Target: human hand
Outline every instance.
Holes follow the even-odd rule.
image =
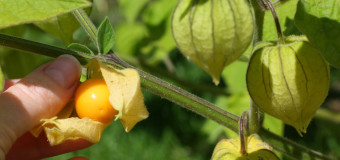
[[[78,84],[81,72],[81,67],[78,61],[73,57],[66,55],[64,55],[40,67],[22,79],[14,80],[7,80],[5,84],[5,89],[0,95],[0,160],[7,159],[39,159],[53,156],[89,147],[91,143],[84,140],[69,141],[57,146],[50,146],[44,134],[42,134],[37,138],[33,137],[28,131],[40,123],[40,119],[53,117],[64,107],[72,96]]]

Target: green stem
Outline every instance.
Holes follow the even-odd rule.
[[[270,1],[271,0],[264,0],[267,5],[267,6],[271,12],[275,23],[277,33],[278,37],[278,42],[281,44],[285,43],[284,42],[283,36],[279,20],[275,9],[273,5]]]
[[[141,83],[144,88],[155,94],[167,99],[196,113],[201,115],[206,118],[214,120],[222,125],[226,126],[235,132],[238,132],[238,126],[237,122],[239,117],[220,108],[211,103],[204,100],[182,89],[172,85],[149,74],[141,70],[134,68],[138,71],[141,78]],[[122,62],[120,61],[116,61],[114,56],[114,59],[105,56],[94,57],[94,56],[78,53],[73,51],[31,41],[10,36],[2,34],[0,34],[0,45],[43,55],[56,58],[57,57],[64,54],[69,54],[75,56],[84,66],[91,58],[96,58],[103,63],[105,63],[119,69],[128,68],[123,65],[116,62]]]
[[[99,47],[97,41],[98,43],[97,36],[97,30],[96,28],[86,13],[83,9],[76,9],[78,10],[74,10],[73,13],[74,16],[80,23],[83,29],[84,28],[86,30],[89,36],[92,40],[92,41],[95,45],[97,48],[99,54]]]
[[[262,0],[251,0],[251,4],[253,9],[254,9],[254,21],[255,19],[254,30],[253,45],[254,47],[257,43],[262,41],[263,35],[263,30],[264,18],[265,12],[261,6]]]
[[[202,99],[188,92],[155,77],[143,71],[139,70],[138,71],[140,75],[142,86],[149,91],[159,96],[177,104],[198,114],[215,121],[220,124],[232,130],[237,133],[239,128],[238,123],[239,117],[218,107],[213,104]],[[0,34],[0,45],[16,49],[34,53],[55,58],[64,54],[69,54],[75,56],[82,64],[86,64],[90,59],[95,58],[102,62],[117,68],[126,68],[119,64],[104,57],[96,57],[79,53],[73,51],[31,41],[10,36],[2,34]],[[262,128],[261,127],[259,133],[263,139],[279,151],[291,157],[299,157],[295,154],[303,155],[305,157],[316,157],[327,160],[331,158],[325,156],[320,153],[298,144],[282,137],[276,135]]]
[[[261,6],[262,1],[255,0],[251,0],[251,4],[253,9],[254,9],[254,18],[255,22],[254,27],[253,48],[255,47],[257,43],[261,42],[263,38],[263,31],[264,17],[265,13],[262,7]],[[254,104],[252,100],[250,100],[249,119],[249,133],[257,133],[262,125],[259,120],[264,117],[261,117],[259,116],[264,114],[260,114],[260,109]]]
[[[239,128],[240,144],[240,154],[243,155],[247,155],[247,149],[246,145],[247,145],[245,141],[246,141],[245,138],[247,136],[249,136],[247,132],[245,132],[249,129],[247,128],[248,126],[248,113],[249,115],[248,111],[244,111],[241,115],[239,122]]]
[[[259,108],[256,106],[252,100],[250,100],[250,107],[248,115],[249,115],[249,126],[248,124],[249,132],[250,134],[255,133],[257,133],[259,130],[262,124],[261,122],[260,124],[260,114],[261,116],[260,112],[261,112]]]

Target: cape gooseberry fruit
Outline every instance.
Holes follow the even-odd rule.
[[[284,122],[295,127],[301,136],[301,132],[306,133],[306,130],[317,109],[324,101],[328,93],[330,75],[329,74],[329,66],[319,51],[312,47],[305,36],[292,36],[286,38],[284,44],[276,42],[269,42],[260,44],[255,48],[249,63],[247,74],[247,86],[250,95],[255,104],[265,112],[275,117],[280,119]]]
[[[219,84],[220,75],[224,67],[240,57],[242,53],[246,50],[252,38],[253,32],[253,19],[248,2],[244,0],[233,0],[229,1],[223,0],[179,0],[179,1],[172,15],[172,34],[177,46],[183,54],[211,75],[215,84]]]

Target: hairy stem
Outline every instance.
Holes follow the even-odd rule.
[[[97,31],[96,27],[95,27],[90,19],[86,13],[83,9],[77,9],[72,12],[74,16],[80,23],[83,29],[84,28],[86,30],[89,36],[90,37],[97,48],[97,49],[99,53],[99,47],[97,41]]]

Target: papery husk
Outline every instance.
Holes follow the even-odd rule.
[[[149,114],[144,103],[144,98],[141,89],[140,82],[140,78],[137,71],[133,69],[118,70],[114,68],[104,64],[94,58],[88,65],[88,73],[91,78],[100,78],[104,79],[107,85],[110,92],[110,96],[109,99],[113,107],[118,111],[118,115],[116,115],[116,119],[120,120],[126,132],[129,132],[138,122],[147,118]]]
[[[72,99],[63,109],[63,110],[58,113],[57,116],[49,119],[41,119],[42,124],[34,128],[30,131],[34,137],[38,137],[42,131],[44,131],[49,142],[51,146],[55,146],[60,144],[68,140],[84,139],[90,142],[95,143],[99,142],[102,133],[106,126],[105,124],[86,118],[80,119],[77,117],[69,117],[75,115],[74,105],[74,101]]]
[[[252,39],[254,25],[253,24],[253,17],[248,3],[244,0],[227,1],[225,0],[180,0],[175,9],[172,16],[172,34],[177,46],[183,54],[211,75],[215,84],[217,85],[220,79],[220,75],[224,67],[231,63],[241,56],[244,51],[246,50]]]
[[[247,86],[250,95],[255,104],[265,112],[296,128],[300,135],[302,136],[301,132],[305,133],[308,126],[316,111],[324,101],[328,93],[330,76],[329,70],[329,66],[320,52],[311,45],[305,36],[292,36],[286,38],[284,44],[276,42],[267,42],[256,47],[250,60],[247,75]]]
[[[231,139],[223,139],[220,141],[218,143],[215,147],[211,160],[260,160],[258,159],[265,160],[279,160],[279,159],[274,153],[271,146],[261,140],[259,136],[255,134],[253,134],[248,137],[245,138],[245,143],[247,155],[242,155],[240,151],[241,145],[240,139],[239,137]]]
[[[88,118],[84,118],[80,119],[77,117],[68,118],[64,119],[57,119],[57,117],[53,117],[55,118],[48,119],[44,119],[42,120],[43,124],[42,125],[46,134],[48,140],[51,146],[54,146],[62,143],[68,140],[84,139],[90,142],[95,143],[99,142],[103,131],[105,129],[105,125],[103,123],[92,120]]]

